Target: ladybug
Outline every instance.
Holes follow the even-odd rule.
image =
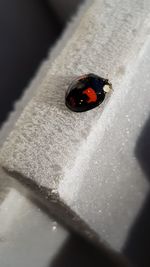
[[[71,110],[75,112],[84,112],[94,108],[98,106],[102,103],[105,98],[106,93],[108,93],[112,88],[112,86],[108,79],[106,79],[102,78],[97,75],[90,73],[92,74],[88,74],[81,76],[77,79],[73,81],[70,85],[66,94],[65,101],[67,107]]]

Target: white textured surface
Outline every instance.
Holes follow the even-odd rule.
[[[4,147],[1,159],[2,165],[7,166],[10,171],[15,170],[34,180],[41,185],[47,188],[55,188],[58,180],[63,176],[66,165],[71,168],[75,159],[78,158],[78,151],[91,131],[91,127],[99,120],[102,112],[102,108],[93,110],[93,111],[81,114],[72,113],[65,107],[64,102],[65,91],[72,76],[89,72],[95,72],[105,77],[107,73],[116,91],[118,82],[121,82],[122,71],[124,71],[127,62],[132,55],[132,62],[137,55],[139,49],[144,41],[140,33],[140,29],[142,33],[145,29],[144,25],[145,17],[149,12],[149,1],[146,1],[147,6],[144,7],[143,3],[135,1],[127,1],[123,5],[122,1],[115,1],[110,4],[102,1],[96,1],[85,15],[81,23],[73,36],[51,67],[39,88],[37,95],[32,99],[30,103],[25,109]]]
[[[130,92],[135,78],[139,77],[138,69],[140,65],[145,42],[148,38],[150,26],[149,14],[150,10],[150,4],[149,0],[141,1],[128,1],[115,0],[111,2],[95,0],[81,21],[74,34],[50,68],[43,81],[39,86],[37,94],[27,106],[3,147],[1,153],[1,165],[12,171],[18,172],[30,179],[40,186],[44,186],[48,189],[55,189],[60,194],[61,200],[65,202],[108,242],[118,249],[122,245],[123,235],[114,239],[115,233],[110,234],[113,221],[108,226],[104,220],[104,215],[111,222],[108,212],[105,206],[107,202],[107,193],[110,198],[109,202],[114,201],[111,195],[116,195],[115,188],[122,188],[123,177],[119,171],[121,165],[126,169],[129,163],[126,156],[121,158],[117,152],[125,153],[124,144],[128,139],[121,133],[130,127],[127,120],[123,120],[130,110],[135,119],[135,130],[139,122],[144,122],[149,106],[145,105],[143,112],[139,107],[149,95],[149,91],[144,91],[138,103],[137,98],[141,87],[132,92],[130,100]],[[94,72],[104,77],[108,76],[114,87],[114,93],[101,107],[86,113],[78,114],[70,112],[64,105],[65,90],[73,76],[90,72]],[[98,154],[98,167],[89,164],[98,145],[101,150]],[[103,205],[105,213],[100,217],[96,215]],[[133,158],[133,164],[128,173],[129,177],[135,167]],[[130,142],[139,133],[133,131]],[[91,206],[86,205],[87,198],[91,198]],[[109,192],[107,184],[110,181],[115,181],[111,183]],[[87,189],[84,196],[83,190],[87,182]],[[114,157],[108,152],[110,147]],[[102,199],[99,190],[103,190]],[[99,196],[99,207],[96,196]],[[101,228],[98,223],[101,217]],[[97,185],[98,180],[103,187]],[[131,216],[127,216],[129,224]],[[128,107],[128,98],[131,102]],[[127,183],[126,191],[130,185]],[[120,227],[120,232],[125,230]],[[92,191],[91,182],[94,186]],[[110,162],[114,162],[113,167]],[[132,121],[132,130],[134,125]],[[106,167],[109,162],[109,168]],[[80,197],[82,192],[83,198]]]
[[[128,236],[129,231],[149,192],[150,187],[149,182],[141,169],[140,163],[136,157],[136,149],[138,149],[138,140],[150,115],[150,57],[150,37],[149,39],[139,54],[138,59],[133,71],[132,64],[127,71],[123,81],[116,92],[114,92],[113,99],[110,100],[101,117],[100,123],[95,125],[92,133],[87,139],[86,146],[83,146],[75,163],[73,170],[66,170],[66,174],[64,179],[59,185],[59,193],[62,199],[83,219],[87,222],[90,227],[100,234],[101,238],[109,243],[113,247],[118,250],[122,249]]]

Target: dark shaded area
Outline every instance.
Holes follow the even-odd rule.
[[[85,2],[85,0],[47,0],[50,5],[51,9],[52,7],[54,11],[59,18],[62,23],[66,23],[75,13],[77,9],[78,6],[83,2]]]
[[[46,58],[49,49],[56,39],[62,30],[63,26],[59,21],[58,17],[56,17],[54,12],[50,8],[46,1],[36,0],[1,0],[0,3],[0,124],[6,119],[8,112],[14,108],[14,101],[20,97],[24,89],[30,81],[35,73],[42,59]]]
[[[129,236],[124,248],[123,252],[131,261],[131,262],[135,264],[135,266],[142,267],[149,267],[150,265],[150,196],[149,194],[140,213],[138,216],[129,234]],[[138,140],[137,143],[135,150],[135,154],[143,171],[148,179],[149,182],[150,178],[150,118],[149,118],[146,123]]]
[[[148,120],[147,120],[145,125],[138,140],[135,151],[136,158],[137,158],[142,169],[145,173],[147,177],[148,181],[150,181],[150,116]]]
[[[113,256],[106,253],[103,249],[99,249],[90,243],[89,243],[82,238],[76,235],[72,235],[69,240],[65,244],[60,252],[50,264],[49,267],[79,267],[95,267],[99,266],[108,267],[122,267],[129,266],[126,262],[117,255]]]

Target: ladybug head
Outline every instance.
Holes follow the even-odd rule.
[[[106,82],[104,86],[103,85],[103,90],[105,93],[109,93],[112,89],[112,85],[107,79]]]

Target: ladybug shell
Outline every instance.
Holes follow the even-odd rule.
[[[94,74],[88,74],[83,76],[82,76],[72,82],[68,89],[67,93],[66,94],[66,106],[71,110],[77,112],[82,112],[87,111],[96,107],[102,103],[105,97],[105,92],[103,89],[104,86],[108,84],[109,85],[108,79],[104,79]]]

